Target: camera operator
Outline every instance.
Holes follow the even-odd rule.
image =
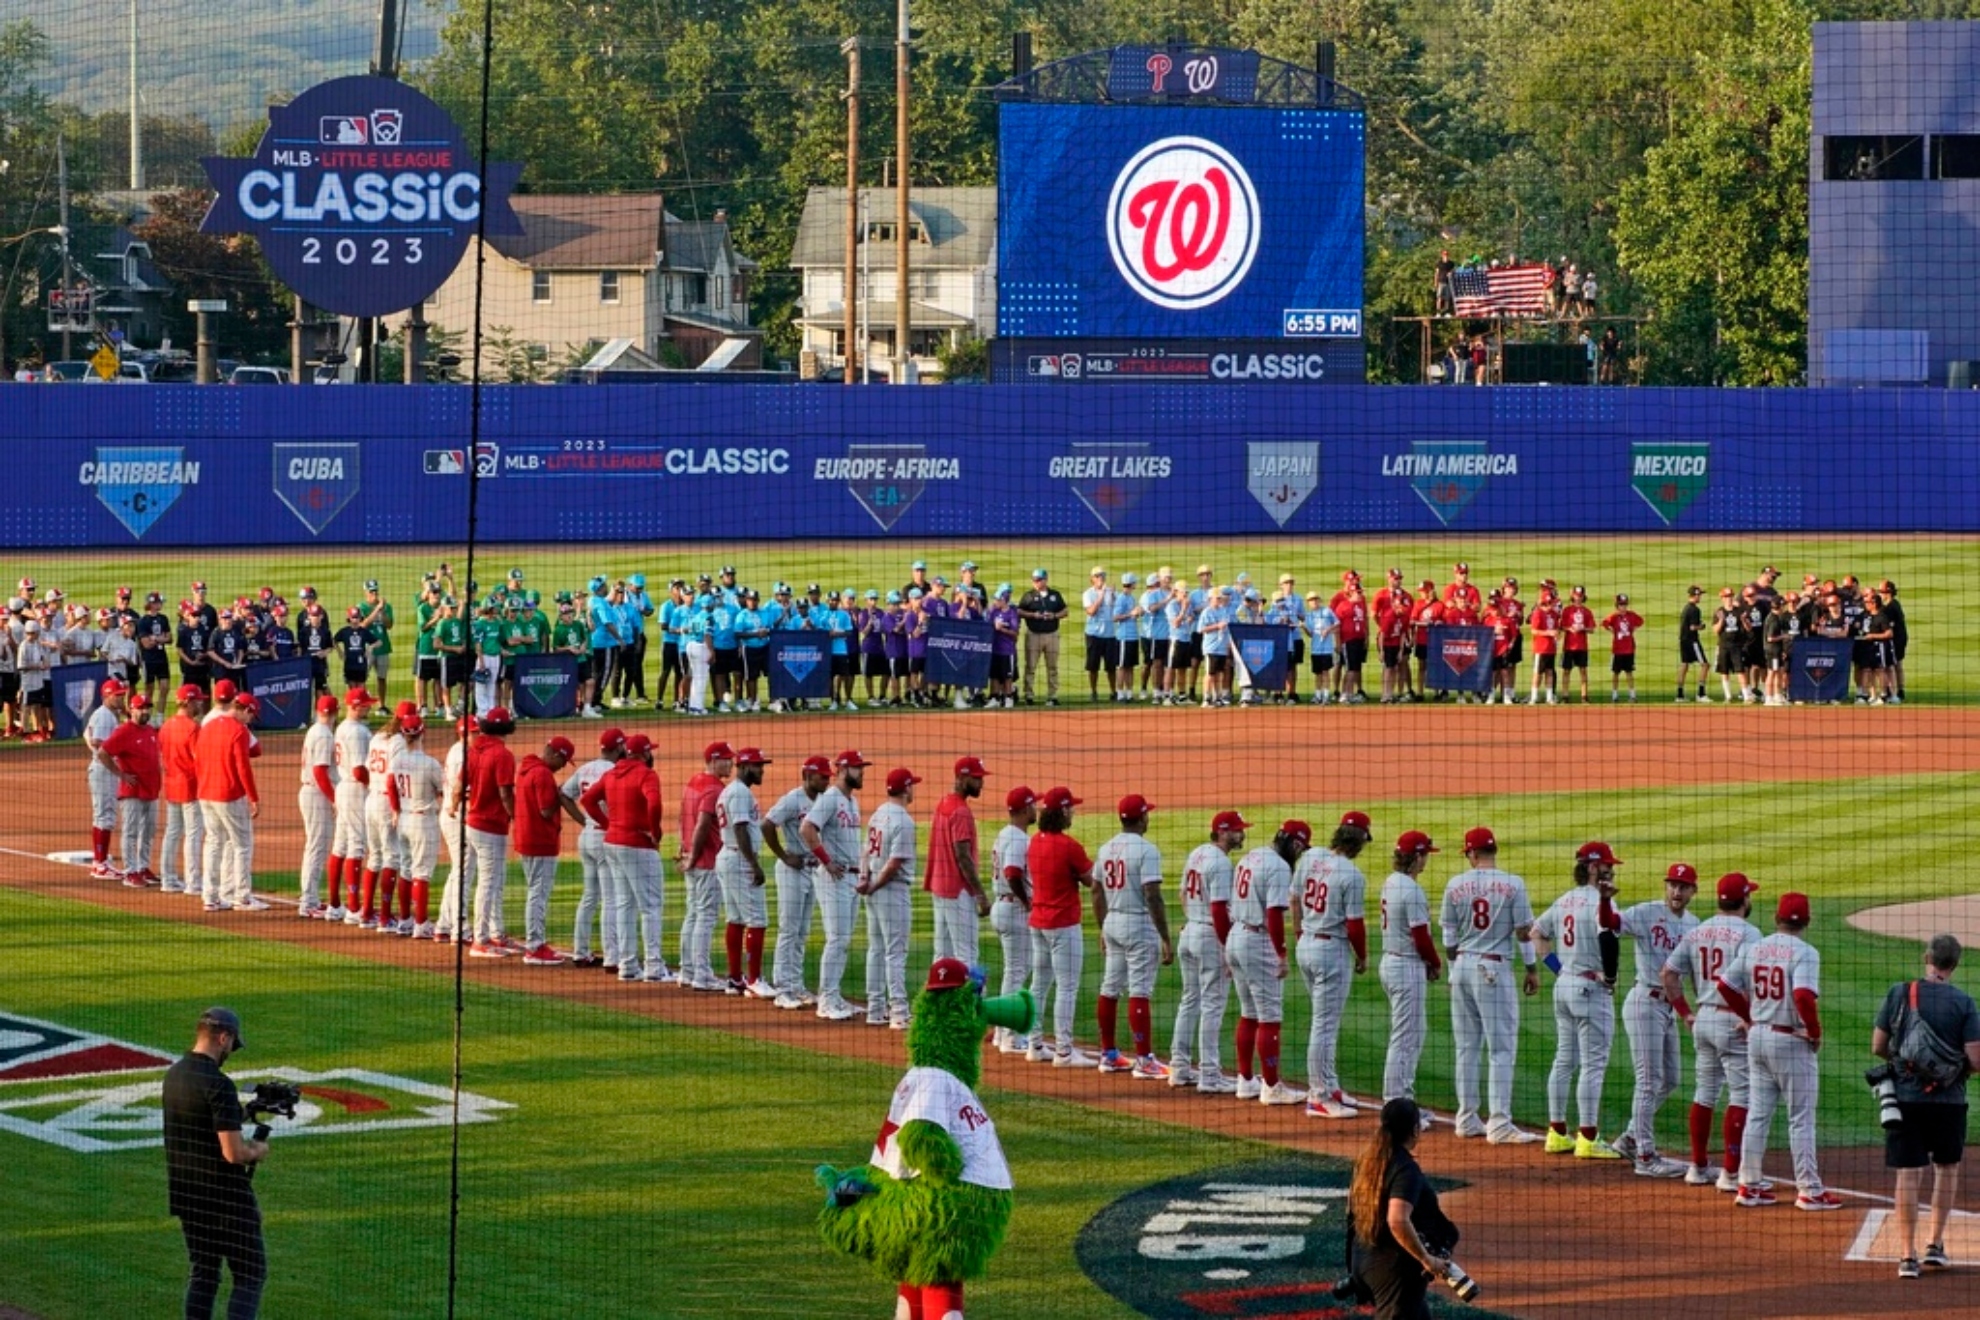
[[[236,1085],[220,1071],[227,1058],[244,1047],[239,1017],[230,1009],[214,1006],[201,1015],[193,1048],[167,1071],[163,1087],[163,1115],[170,1212],[181,1220],[191,1267],[184,1311],[187,1320],[204,1320],[212,1315],[219,1289],[222,1261],[232,1270],[233,1290],[226,1314],[229,1320],[251,1320],[257,1313],[267,1270],[260,1217],[250,1180],[253,1166],[268,1155],[268,1143],[243,1137],[243,1111]]]
[[[1933,1169],[1930,1233],[1922,1264],[1942,1270],[1950,1264],[1943,1245],[1945,1225],[1956,1196],[1967,1118],[1965,1078],[1936,1086],[1899,1060],[1892,1069],[1902,1123],[1886,1132],[1886,1165],[1896,1171],[1894,1196],[1902,1250],[1899,1278],[1919,1278],[1920,1262],[1915,1243],[1922,1172],[1929,1159]],[[1871,1048],[1880,1059],[1895,1060],[1901,1019],[1913,1009],[1945,1045],[1964,1052],[1967,1074],[1980,1070],[1980,1011],[1970,996],[1950,983],[1963,951],[1951,934],[1939,934],[1928,943],[1923,978],[1915,982],[1900,982],[1890,989],[1876,1017]]]
[[[1373,1304],[1376,1320],[1429,1320],[1427,1293],[1432,1278],[1445,1279],[1467,1300],[1476,1295],[1476,1286],[1451,1263],[1448,1252],[1455,1246],[1459,1233],[1439,1208],[1437,1195],[1411,1152],[1421,1136],[1421,1113],[1413,1099],[1390,1099],[1381,1110],[1379,1129],[1356,1161],[1349,1193],[1350,1233],[1350,1266],[1364,1301]]]

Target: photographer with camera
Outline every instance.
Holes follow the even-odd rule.
[[[1429,1320],[1427,1293],[1432,1278],[1442,1280],[1465,1302],[1476,1298],[1479,1287],[1448,1255],[1459,1239],[1458,1230],[1441,1212],[1435,1190],[1411,1153],[1421,1136],[1421,1112],[1413,1099],[1395,1098],[1383,1105],[1378,1129],[1355,1163],[1349,1194],[1349,1277],[1336,1286],[1336,1296],[1373,1305],[1376,1320]]]
[[[243,1136],[244,1113],[237,1087],[221,1070],[227,1058],[244,1047],[240,1018],[230,1009],[214,1006],[200,1015],[194,1047],[167,1071],[163,1086],[163,1118],[170,1212],[180,1219],[191,1263],[184,1313],[188,1320],[204,1320],[212,1315],[218,1293],[223,1260],[233,1273],[233,1290],[227,1311],[228,1320],[251,1320],[257,1313],[267,1270],[258,1206],[251,1187],[252,1170],[268,1153],[267,1142]]]
[[[1922,1264],[1941,1270],[1950,1266],[1944,1247],[1944,1229],[1956,1195],[1967,1120],[1965,1077],[1980,1069],[1980,1011],[1971,997],[1950,983],[1963,951],[1951,934],[1939,934],[1928,943],[1922,979],[1898,983],[1890,989],[1876,1017],[1871,1049],[1885,1063],[1865,1074],[1882,1104],[1887,1166],[1896,1171],[1894,1196],[1902,1250],[1899,1278],[1919,1278],[1922,1269],[1916,1247],[1919,1193],[1927,1160],[1933,1167],[1930,1232]]]

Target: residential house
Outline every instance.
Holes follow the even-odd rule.
[[[940,377],[935,353],[943,346],[994,335],[996,308],[996,191],[993,187],[909,188],[910,350],[921,379]],[[802,212],[792,258],[802,280],[800,325],[805,365],[825,371],[845,368],[848,354],[845,341],[847,193],[845,189],[812,188]],[[887,372],[894,357],[897,299],[896,188],[860,189],[855,314],[855,365],[860,342],[869,346],[865,356],[876,376]]]

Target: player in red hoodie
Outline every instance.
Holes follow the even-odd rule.
[[[521,862],[527,893],[523,963],[527,966],[556,966],[566,958],[547,941],[549,905],[561,844],[562,800],[556,773],[568,764],[575,751],[574,743],[560,734],[549,738],[540,754],[525,755],[517,767],[515,786],[515,811],[510,843]]]
[[[588,817],[604,829],[604,862],[611,874],[613,891],[630,893],[644,939],[644,961],[629,921],[621,926],[619,974],[621,981],[671,982],[675,979],[663,959],[661,914],[664,891],[658,846],[662,837],[662,799],[658,777],[652,766],[652,741],[647,735],[634,733],[623,740],[624,754],[580,796],[579,805]]]

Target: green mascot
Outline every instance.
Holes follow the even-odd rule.
[[[1024,1032],[1031,1028],[1035,1008],[1029,991],[986,1001],[981,995],[981,979],[957,958],[935,960],[924,990],[917,997],[907,1038],[910,1068],[897,1089],[866,1168],[842,1170],[820,1165],[816,1178],[828,1195],[819,1225],[826,1242],[847,1255],[870,1261],[883,1277],[898,1284],[897,1320],[963,1320],[963,1282],[982,1277],[1006,1233],[1013,1206],[1012,1180],[994,1126],[975,1093],[985,1032],[993,1026]]]

